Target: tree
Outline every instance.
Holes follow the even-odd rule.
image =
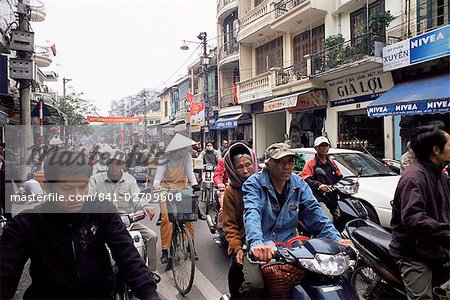
[[[87,121],[87,116],[98,116],[98,108],[89,100],[83,98],[83,93],[71,93],[64,98],[62,97],[58,97],[58,108],[64,115],[64,117],[52,117],[54,124],[69,125],[72,130],[71,133],[74,135],[88,135],[92,133],[92,129]]]

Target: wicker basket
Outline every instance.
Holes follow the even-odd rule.
[[[266,295],[267,295],[266,299],[291,299],[291,294],[292,286],[294,285],[304,278],[305,278],[305,272],[289,264],[281,263],[269,263],[261,266],[261,270],[264,278]]]
[[[167,206],[169,221],[174,223],[175,219],[179,222],[189,222],[198,220],[198,214],[197,197],[193,195],[192,190],[183,190],[176,192],[182,194],[180,201],[175,200],[171,201],[167,201]]]

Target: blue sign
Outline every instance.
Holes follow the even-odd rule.
[[[450,25],[445,26],[403,41],[387,46],[383,48],[383,70],[385,72],[405,67],[411,65],[450,55]]]
[[[221,129],[236,128],[237,126],[237,120],[229,120],[225,121],[217,121],[214,126],[214,129]]]
[[[429,32],[410,39],[410,63],[413,64],[449,55],[450,53],[450,25]]]
[[[369,117],[379,117],[391,115],[406,115],[423,114],[446,113],[450,112],[450,98],[445,99],[419,101],[407,103],[402,102],[398,103],[393,103],[385,105],[367,107]]]

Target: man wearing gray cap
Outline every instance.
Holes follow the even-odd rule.
[[[252,175],[243,185],[242,189],[244,193],[244,222],[246,242],[249,250],[258,261],[269,261],[275,252],[275,241],[285,242],[296,236],[296,229],[300,219],[310,233],[317,237],[323,237],[332,239],[338,242],[342,241],[340,236],[329,219],[324,214],[308,185],[298,175],[292,174],[295,163],[296,154],[292,152],[290,146],[284,143],[277,143],[268,147],[265,152],[266,163],[267,167],[262,172]],[[243,299],[262,299],[264,287],[264,282],[259,265],[250,263],[246,257],[243,268],[244,282],[240,290]]]

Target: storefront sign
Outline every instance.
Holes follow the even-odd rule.
[[[409,103],[395,103],[389,104],[382,106],[369,107],[367,110],[370,117],[378,117],[390,115],[406,115],[423,114],[446,113],[450,112],[450,99],[441,99],[439,100],[433,100],[421,101]]]
[[[110,123],[140,123],[141,121],[141,117],[102,117],[92,116],[88,116],[86,121],[92,123],[90,122]]]
[[[383,72],[382,68],[356,74],[325,82],[331,106],[335,106],[361,102],[372,100],[378,97],[383,92],[388,90],[394,86],[391,73],[389,72]]]
[[[242,114],[242,116],[237,120],[237,124],[240,125],[251,124],[252,122],[252,118],[251,114],[245,113],[246,114]]]
[[[297,100],[298,94],[295,94],[284,97],[276,98],[275,99],[264,102],[264,112],[276,111],[277,110],[288,108],[295,106],[297,104]]]
[[[190,125],[193,126],[201,126],[205,125],[205,106],[204,102],[192,102],[190,105]]]
[[[383,71],[389,71],[415,64],[450,55],[450,25],[445,26],[403,41],[387,46],[383,48]]]
[[[288,109],[290,111],[294,111],[301,110],[318,108],[322,107],[326,107],[327,103],[326,104],[326,99],[322,90],[316,90],[316,91],[303,94],[299,95],[297,101],[297,105]]]

